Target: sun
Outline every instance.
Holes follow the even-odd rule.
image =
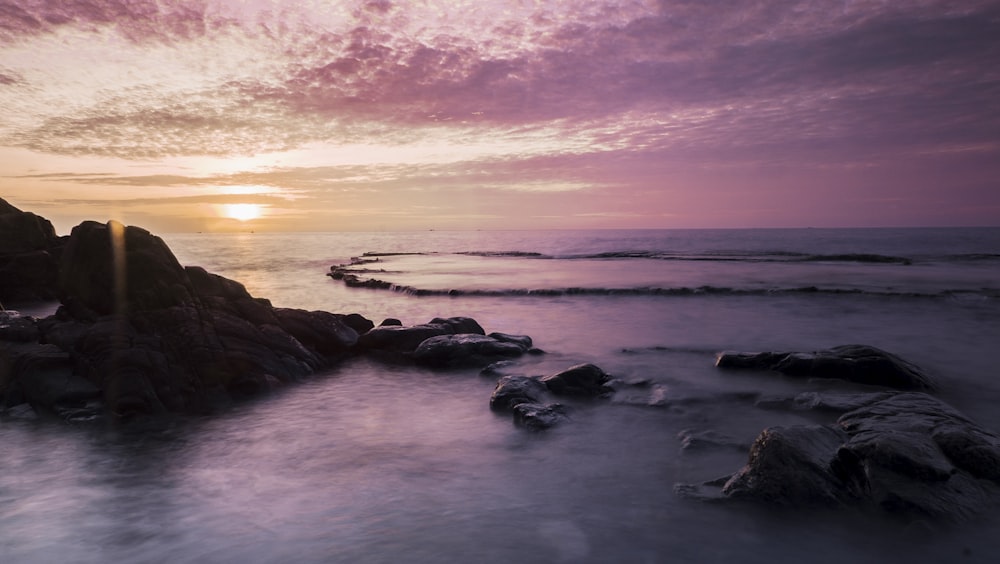
[[[241,203],[239,204],[225,204],[221,206],[221,216],[233,219],[243,222],[249,221],[261,217],[263,212],[261,204],[254,204]]]

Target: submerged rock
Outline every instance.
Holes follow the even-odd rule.
[[[547,391],[547,387],[536,378],[525,376],[503,376],[498,382],[490,398],[490,408],[496,410],[508,410],[522,403],[539,403]]]
[[[547,404],[531,403],[521,403],[516,405],[512,408],[513,418],[513,422],[517,425],[532,430],[542,430],[550,428],[558,424],[566,418],[565,408],[560,404],[556,403]]]
[[[602,370],[593,364],[581,364],[548,376],[540,377],[517,375],[504,375],[499,379],[490,399],[490,408],[495,411],[510,411],[516,425],[536,430],[542,430],[553,426],[566,418],[566,408],[561,404],[548,401],[553,396],[570,396],[587,398],[606,395],[614,391],[607,385],[611,378]]]
[[[805,378],[825,378],[840,379],[861,384],[880,386],[901,390],[933,390],[935,386],[930,376],[914,365],[892,354],[867,345],[844,345],[825,350],[808,353],[798,352],[774,352],[752,353],[724,352],[717,357],[716,366],[729,369],[772,370],[789,376]]]
[[[442,335],[451,335],[456,333],[455,328],[456,324],[443,323],[437,318],[428,323],[410,326],[384,324],[374,328],[360,336],[357,345],[360,350],[372,350],[406,354],[413,353],[421,343],[430,338]]]
[[[595,397],[611,393],[615,390],[609,385],[611,377],[597,366],[589,363],[577,365],[563,371],[542,377],[541,381],[553,394],[562,395],[588,397]]]
[[[415,361],[423,365],[442,368],[448,367],[471,366],[485,366],[500,358],[507,358],[520,356],[526,352],[527,348],[517,343],[501,341],[485,335],[462,333],[464,334],[439,335],[425,340],[417,347],[412,356]]]
[[[713,430],[705,430],[697,431],[689,429],[684,429],[678,433],[677,437],[681,443],[681,449],[684,451],[698,451],[720,449],[734,449],[745,450],[748,444],[738,442],[733,438]]]
[[[678,486],[678,492],[702,496],[706,488],[721,487],[720,497],[727,499],[747,499],[780,506],[853,506],[868,507],[909,518],[931,518],[952,521],[965,521],[1000,501],[1000,437],[980,427],[950,406],[924,393],[910,392],[879,398],[874,394],[870,403],[842,415],[836,424],[769,428],[760,434],[752,446],[747,465],[723,482],[717,480],[697,486]]]

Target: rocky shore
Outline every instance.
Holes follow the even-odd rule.
[[[309,376],[352,355],[365,354],[388,360],[441,368],[480,365],[535,352],[528,337],[495,333],[488,336],[475,320],[460,317],[436,318],[425,324],[406,327],[391,319],[379,326],[360,315],[272,307],[268,300],[251,296],[242,284],[193,266],[182,267],[162,239],[138,227],[88,221],[76,226],[68,237],[57,237],[49,221],[0,201],[0,274],[0,303],[58,298],[60,305],[55,314],[40,320],[11,311],[0,312],[0,410],[29,406],[32,411],[72,419],[112,418],[118,420],[149,414],[210,412],[239,398],[253,396]]]
[[[488,403],[493,412],[509,414],[514,424],[526,430],[544,430],[567,422],[576,403],[605,401],[624,387],[642,388],[642,382],[624,384],[593,364],[580,364],[545,375],[520,374],[519,356],[543,354],[529,336],[486,332],[476,320],[466,317],[441,317],[409,327],[392,318],[376,323],[356,313],[345,314],[273,307],[268,300],[251,296],[243,285],[195,266],[182,266],[160,238],[138,227],[85,221],[67,236],[58,237],[48,220],[0,201],[0,304],[37,300],[59,300],[55,314],[39,319],[0,308],[0,417],[15,414],[47,415],[73,421],[94,420],[127,421],[141,416],[174,413],[209,413],[236,401],[296,382],[357,355],[436,370],[471,370],[498,381]],[[753,443],[745,466],[720,478],[676,486],[677,494],[694,500],[726,503],[747,502],[786,507],[860,508],[902,517],[957,522],[977,517],[1000,501],[1000,438],[934,396],[940,381],[896,355],[865,345],[844,345],[817,352],[722,352],[716,360],[717,369],[735,374],[747,370],[793,379],[844,381],[851,391],[830,394],[811,392],[785,397],[748,396],[753,409],[811,411],[827,423],[765,428]],[[679,436],[685,449],[733,448],[738,446],[709,429]],[[646,407],[660,409],[673,401],[668,390],[653,389]]]

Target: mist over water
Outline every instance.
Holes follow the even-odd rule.
[[[699,503],[673,494],[674,483],[706,481],[735,471],[744,463],[750,442],[766,426],[831,422],[814,414],[755,408],[754,397],[847,387],[827,382],[794,381],[772,375],[720,373],[712,364],[721,350],[812,350],[850,343],[871,344],[925,367],[941,382],[940,396],[989,429],[1000,430],[1000,387],[993,357],[1000,335],[1000,230],[814,230],[165,235],[182,264],[195,265],[243,282],[254,296],[269,298],[276,306],[360,313],[377,323],[388,316],[416,325],[437,316],[470,315],[489,331],[527,334],[549,354],[520,361],[523,374],[541,374],[592,361],[623,381],[649,380],[646,388],[626,388],[608,401],[567,401],[571,419],[544,433],[529,433],[487,407],[495,381],[470,370],[435,372],[356,359],[304,383],[211,417],[183,417],[113,428],[4,417],[0,422],[0,551],[10,562],[438,562],[442,561],[533,562],[794,561],[829,562],[994,561],[996,513],[963,527],[898,523],[873,515]],[[349,288],[325,275],[329,268],[367,253],[383,253],[370,275],[402,287],[442,291],[421,297],[404,291]],[[716,431],[740,447],[682,452],[679,431]],[[603,290],[706,288],[730,292],[618,293]],[[592,293],[523,292],[588,287]],[[449,294],[449,290],[491,290],[487,295]]]

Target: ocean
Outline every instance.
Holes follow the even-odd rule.
[[[294,386],[212,416],[178,417],[130,425],[71,424],[0,415],[0,553],[4,562],[711,562],[993,562],[1000,547],[998,511],[962,526],[899,522],[883,515],[700,502],[674,494],[674,484],[704,482],[733,472],[745,463],[750,442],[769,426],[832,422],[829,415],[761,408],[757,400],[813,390],[846,389],[842,384],[718,370],[712,364],[720,351],[811,351],[854,342],[883,348],[927,370],[940,384],[939,396],[987,428],[1000,432],[1000,379],[996,359],[1000,337],[1000,228],[957,229],[814,229],[325,233],[161,234],[180,261],[241,281],[254,296],[269,298],[275,306],[362,314],[377,323],[391,316],[410,326],[441,316],[473,316],[486,330],[529,335],[546,355],[526,357],[511,371],[536,376],[590,361],[625,382],[647,382],[602,401],[567,401],[569,420],[543,432],[526,431],[487,407],[496,380],[470,370],[433,371],[357,358]],[[326,275],[338,264],[387,283],[385,288],[355,288]],[[732,446],[683,450],[681,436],[711,431]]]

